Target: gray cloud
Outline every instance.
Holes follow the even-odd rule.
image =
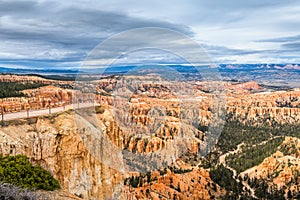
[[[174,1],[161,1],[157,0],[149,1],[123,0],[100,1],[92,0],[79,0],[71,2],[30,0],[21,1],[13,0],[0,0],[0,40],[1,44],[0,57],[0,64],[16,61],[28,64],[36,62],[48,62],[48,66],[61,67],[79,64],[95,46],[113,35],[130,29],[146,27],[158,27],[171,29],[183,33],[201,43],[204,48],[214,61],[234,60],[238,62],[244,61],[244,57],[251,57],[252,62],[261,62],[260,58],[271,60],[280,56],[284,58],[280,62],[288,62],[292,55],[299,51],[300,36],[294,33],[300,30],[295,24],[299,23],[300,4],[294,1],[267,0],[239,1],[235,0],[223,1],[200,0]],[[161,54],[156,56],[149,56],[148,60],[153,59],[169,60],[175,62],[172,57],[166,54],[164,58]],[[103,58],[109,58],[112,52],[117,51],[118,43],[102,54]],[[132,36],[130,42],[134,42],[137,36]],[[154,39],[158,41],[165,38],[161,36]],[[138,39],[146,41],[151,37]]]
[[[291,42],[283,44],[282,43],[282,47],[283,47],[287,49],[298,51],[300,51],[300,41],[296,42],[290,43]]]
[[[0,11],[1,15],[6,14],[8,14],[12,12],[17,12],[15,13],[19,14],[23,13],[22,14],[30,12],[36,12],[37,10],[38,2],[34,1],[1,1],[0,4]]]
[[[299,57],[297,54],[298,54],[300,50],[300,35],[293,35],[295,36],[291,36],[283,37],[273,38],[261,40],[256,41],[256,42],[263,43],[272,43],[279,44],[279,47],[276,49],[269,50],[263,53],[265,54],[264,56],[268,55],[270,56],[277,57],[288,60],[292,60],[297,59],[298,61]]]
[[[278,43],[289,42],[300,41],[300,35],[296,35],[294,36],[282,37],[274,38],[259,40],[255,42],[263,42]]]
[[[224,46],[212,45],[202,44],[202,47],[209,53],[217,56],[240,55],[245,55],[261,53],[264,51],[258,50],[253,50],[243,49],[229,48]]]
[[[71,5],[68,6],[54,2],[42,2],[28,1],[24,2],[14,1],[1,1],[0,4],[0,26],[0,41],[5,48],[5,52],[0,52],[1,59],[46,59],[53,60],[74,59],[75,61],[82,60],[91,49],[111,35],[130,29],[146,27],[162,27],[178,31],[185,34],[192,35],[188,27],[159,20],[140,19],[121,12],[113,12],[105,11],[95,8],[84,9]]]

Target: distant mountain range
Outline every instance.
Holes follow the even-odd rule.
[[[202,66],[195,66],[181,65],[159,65],[129,66],[112,66],[107,68],[91,69],[83,69],[79,68],[71,69],[30,69],[12,68],[0,67],[0,73],[6,73],[28,75],[37,75],[53,79],[63,79],[74,80],[78,74],[99,75],[108,75],[133,74],[138,71],[138,73],[147,74],[151,73],[166,74],[168,78],[174,73],[171,71],[177,71],[184,79],[188,80],[195,79],[199,80],[204,79],[209,74],[215,73],[216,67],[210,65]],[[254,80],[260,84],[269,85],[289,87],[300,87],[300,64],[220,64],[216,66],[220,76],[216,79],[220,79],[227,81],[237,81],[241,82]]]
[[[37,69],[19,68],[14,68],[0,67],[0,73],[5,73],[22,74],[73,74],[78,72],[78,70],[66,69]]]
[[[223,64],[219,65],[221,68],[234,69],[268,69],[280,69],[282,70],[287,69],[291,70],[292,69],[296,70],[300,70],[300,68],[299,64]]]
[[[65,75],[76,74],[79,72],[83,73],[87,71],[81,68],[75,69],[52,69],[47,68],[43,69],[41,68],[37,69],[23,68],[9,68],[0,66],[0,73],[26,74],[30,74],[53,75]],[[230,70],[257,70],[261,69],[288,70],[300,70],[300,64],[219,64],[218,67],[221,71],[229,69]],[[104,74],[120,74],[125,73],[134,69],[140,66],[111,66],[107,68],[99,68],[98,71]],[[145,65],[145,66],[161,68],[166,67],[171,68],[180,72],[191,72],[195,71],[193,66],[183,65],[177,64],[179,65]],[[210,68],[212,66],[200,66],[202,67],[206,67]]]

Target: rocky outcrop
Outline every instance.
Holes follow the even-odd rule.
[[[157,151],[162,150],[168,142],[164,138],[159,136],[170,136],[178,131],[175,127],[168,129],[164,128],[160,129],[160,135],[154,136],[147,139],[136,136],[130,137],[118,127],[110,111],[106,110],[103,114],[98,115],[96,122],[94,117],[89,114],[77,116],[73,111],[68,111],[61,113],[42,117],[11,121],[5,126],[0,128],[0,154],[5,155],[11,155],[22,154],[28,156],[33,163],[38,164],[51,172],[55,178],[59,180],[61,187],[72,195],[85,199],[105,199],[110,198],[114,195],[120,195],[121,190],[125,176],[121,169],[122,165],[115,156],[114,149],[120,151],[124,148],[132,152],[139,154],[146,154]],[[204,185],[211,184],[208,173],[202,169],[192,171],[187,177],[169,172],[167,177],[157,177],[159,181],[150,187],[155,191],[156,186],[164,190],[163,188],[171,188],[167,190],[173,198],[188,198],[191,191],[194,196],[200,196],[207,200],[211,195],[209,187]],[[83,123],[88,119],[93,124],[97,126],[102,133],[107,135],[107,141],[104,139],[103,143],[97,143],[97,136],[92,132],[94,128],[88,128],[76,122],[77,117]],[[104,143],[109,145],[109,141],[117,146],[112,149],[108,148],[101,150],[101,147]],[[126,186],[123,190],[123,194],[120,198],[128,197]],[[195,140],[191,148],[198,151],[198,144]],[[154,198],[158,198],[157,192],[151,193]],[[52,197],[59,197],[60,194],[53,193]],[[173,190],[179,186],[180,192]],[[168,179],[175,182],[170,185]],[[186,184],[192,185],[186,188]],[[167,139],[172,141],[172,137]]]
[[[50,85],[49,86],[45,86],[35,89],[30,89],[21,91],[27,96],[25,97],[16,97],[6,98],[0,99],[0,112],[5,114],[15,112],[19,112],[29,110],[29,111],[33,110],[37,110],[49,108],[60,107],[68,105],[74,103],[93,102],[95,98],[93,94],[83,94],[77,91],[69,89],[64,89]]]
[[[55,80],[47,79],[37,76],[20,75],[10,74],[1,74],[0,77],[0,82],[6,82],[23,83],[35,83],[52,84],[71,84],[71,81],[65,81]]]
[[[111,198],[111,196],[116,190],[116,186],[123,183],[123,179],[122,174],[113,169],[101,162],[98,157],[91,153],[85,146],[79,133],[89,135],[88,130],[79,130],[74,121],[74,116],[70,113],[66,112],[55,116],[42,117],[35,119],[14,121],[9,125],[0,129],[0,154],[7,155],[23,154],[29,157],[32,162],[40,165],[51,172],[56,179],[58,179],[62,188],[79,197],[86,199],[104,199]]]
[[[216,199],[220,196],[226,192],[213,182],[212,182],[207,171],[202,168],[196,168],[189,172],[182,174],[176,174],[168,169],[166,170],[166,174],[160,175],[159,171],[151,173],[151,182],[144,181],[142,186],[135,188],[126,185],[123,189],[124,199],[151,199],[155,200],[164,199],[208,199]],[[144,178],[147,180],[147,177]]]

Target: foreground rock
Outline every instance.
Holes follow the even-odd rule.
[[[0,154],[9,155],[23,154],[30,158],[32,162],[40,165],[52,173],[55,178],[59,181],[62,188],[72,194],[85,199],[103,199],[110,198],[113,193],[114,187],[123,182],[122,176],[115,171],[102,164],[99,160],[90,154],[84,146],[79,132],[84,133],[85,130],[78,130],[73,117],[72,113],[65,112],[57,116],[53,116],[34,118],[27,120],[17,120],[12,122],[7,126],[0,128]]]

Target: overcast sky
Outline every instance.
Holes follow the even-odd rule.
[[[71,68],[80,66],[93,49],[99,44],[118,33],[136,28],[153,27],[165,28],[176,31],[190,38],[200,44],[214,63],[300,63],[300,2],[289,0],[253,0],[249,1],[233,0],[222,1],[202,0],[188,0],[184,1],[170,0],[153,0],[149,1],[135,0],[100,0],[89,1],[85,0],[73,1],[40,1],[36,0],[26,1],[9,0],[5,1],[0,1],[0,66],[7,67]],[[173,63],[182,62],[168,53],[156,51],[146,50],[138,53],[124,56],[127,63],[148,62]],[[132,43],[138,36],[134,34],[131,38],[127,38],[128,43]],[[152,38],[144,36],[143,41],[150,43]],[[109,50],[112,51],[118,49],[118,42]],[[173,40],[162,35],[156,38]],[[107,56],[112,52],[102,52]]]

